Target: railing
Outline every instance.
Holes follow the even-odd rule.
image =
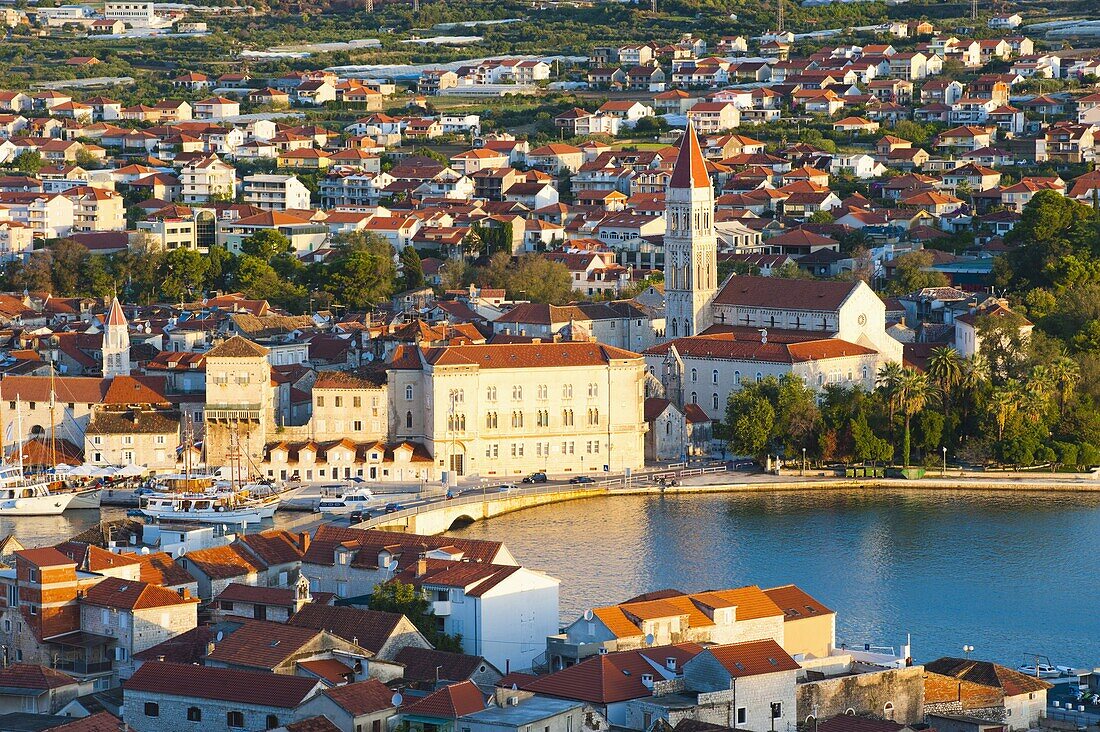
[[[616,487],[627,488],[631,485],[635,485],[664,478],[680,478],[697,475],[727,472],[727,464],[708,465],[697,468],[674,470],[657,473],[643,473],[632,476],[629,480],[623,477],[595,480],[590,483],[542,485],[521,487],[504,492],[486,487],[482,489],[470,488],[463,494],[447,500],[439,500],[400,510],[361,522],[355,527],[366,528],[389,525],[397,520],[414,517],[420,514],[445,508],[484,503],[492,500],[512,498],[519,496],[534,496],[558,493],[579,493],[600,490],[609,493]],[[672,464],[683,466],[685,463]]]
[[[82,674],[88,674],[108,672],[112,670],[113,666],[113,662],[109,660],[90,662],[79,659],[58,659],[55,664],[55,668],[58,670]]]

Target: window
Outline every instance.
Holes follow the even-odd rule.
[[[361,408],[362,404],[362,399],[358,396],[353,396],[353,408]]]
[[[275,729],[280,726],[279,721],[276,715],[270,714],[266,718],[266,729],[269,730]]]
[[[192,706],[187,709],[186,717],[188,721],[195,722],[200,722],[202,719],[202,713],[199,707]]]
[[[518,385],[513,385],[512,390],[512,400],[522,400],[522,386]]]
[[[227,726],[233,728],[244,728],[244,717],[242,712],[235,710],[227,712],[226,719]]]
[[[412,385],[407,385],[405,388],[405,399],[408,401],[412,401],[414,397],[414,389]]]
[[[892,702],[887,702],[884,706],[883,717],[888,720],[894,720],[894,706]]]
[[[324,397],[322,396],[317,396],[316,399],[316,407],[321,408],[325,407],[324,406]]]
[[[513,411],[511,419],[511,426],[514,428],[523,428],[523,412],[519,411]]]
[[[712,393],[712,408],[716,410],[719,409],[719,395],[716,393]]]
[[[159,717],[159,704],[155,702],[145,702],[144,707],[144,712],[145,716],[150,717]]]
[[[494,386],[488,386],[486,392],[486,397],[488,401],[495,401],[497,398],[497,388]]]
[[[486,415],[485,425],[487,429],[496,429],[498,426],[498,416],[496,412],[487,412]]]
[[[334,407],[339,408],[343,407],[342,406],[342,397],[340,396],[334,396]]]
[[[778,719],[782,717],[782,702],[771,702],[771,719]]]
[[[562,426],[573,426],[573,410],[569,409],[564,409],[562,412]]]
[[[691,403],[694,404],[698,404],[698,396],[696,392],[692,392],[690,396],[691,398]]]
[[[548,386],[544,384],[540,384],[537,388],[537,398],[540,400],[544,400],[548,398]]]
[[[563,391],[562,395],[563,399],[571,399],[573,395],[573,388],[571,384],[563,385]]]
[[[412,429],[413,425],[413,417],[411,411],[406,412],[406,429]]]
[[[747,723],[747,707],[738,707],[736,713],[736,722],[739,726]]]
[[[691,382],[695,384],[698,380],[698,376],[697,369],[693,368],[691,370]]]

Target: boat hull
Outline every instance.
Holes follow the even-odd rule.
[[[101,490],[97,488],[89,490],[80,490],[75,492],[73,498],[68,507],[69,510],[90,509],[99,509],[101,506]]]
[[[49,495],[7,499],[0,501],[0,516],[40,516],[59,515],[69,508],[76,494],[53,494]]]
[[[196,511],[192,510],[181,511],[164,509],[152,509],[145,507],[139,509],[140,513],[147,517],[162,521],[180,521],[210,523],[216,524],[221,523],[241,524],[246,523],[258,523],[263,520],[273,518],[278,506],[278,501],[265,504],[221,511],[209,510]]]

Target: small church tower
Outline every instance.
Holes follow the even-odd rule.
[[[130,376],[130,340],[128,330],[128,324],[118,298],[114,297],[112,301],[104,326],[102,349],[102,373],[104,378],[112,378],[116,376]]]
[[[675,338],[696,335],[707,329],[712,324],[711,303],[717,291],[717,245],[714,229],[714,193],[694,127],[690,123],[683,137],[666,194],[666,232],[664,240],[665,262],[666,337]]]

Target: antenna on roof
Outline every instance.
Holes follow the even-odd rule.
[[[766,328],[762,329],[758,329],[761,339],[761,344],[766,344],[767,342],[768,332]]]
[[[645,641],[647,646],[652,646],[655,641],[655,636],[651,633],[646,635]]]
[[[403,701],[402,695],[398,692],[393,694],[391,698],[391,703],[393,707],[400,707]]]
[[[586,621],[592,621],[594,614],[591,608],[584,610],[583,616]]]

